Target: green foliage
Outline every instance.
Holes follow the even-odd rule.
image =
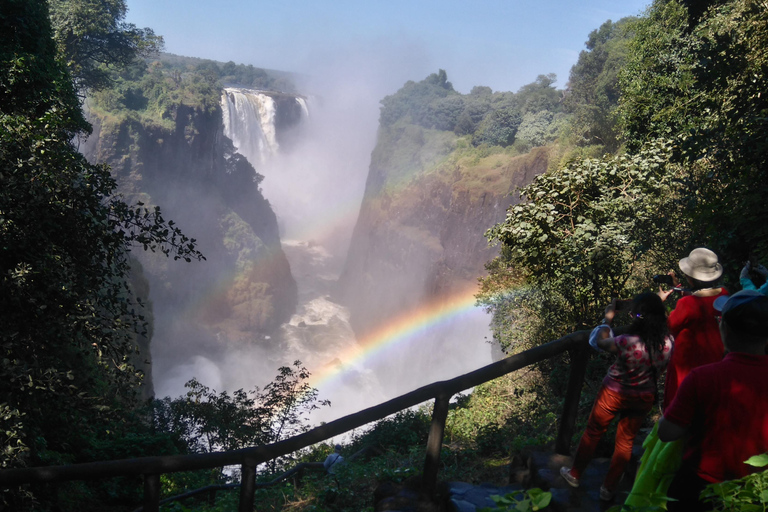
[[[556,114],[548,110],[544,110],[534,113],[527,113],[523,116],[516,134],[516,138],[528,142],[534,146],[543,146],[554,141],[565,124],[566,116],[562,113]]]
[[[564,101],[566,109],[574,114],[571,129],[575,138],[574,142],[580,146],[598,144],[604,147],[606,152],[613,152],[618,148],[619,142],[614,113],[619,101],[620,93],[618,75],[626,59],[627,47],[631,38],[633,18],[625,18],[615,23],[607,21],[598,29],[591,32],[586,43],[586,49],[580,53],[578,61],[571,69],[567,93]]]
[[[504,496],[494,495],[490,497],[497,506],[493,508],[487,507],[481,508],[479,512],[498,512],[502,511],[511,512],[515,511],[520,512],[537,511],[545,509],[551,503],[552,494],[537,488],[532,488],[521,492],[508,494]]]
[[[694,50],[685,36],[688,21],[686,9],[679,1],[656,1],[647,16],[633,24],[634,36],[629,45],[629,50],[626,63],[619,76],[622,94],[619,106],[618,114],[625,138],[631,147],[636,147],[646,140],[675,133],[680,133],[687,128],[684,114],[687,92],[693,84],[692,68],[696,59]]]
[[[558,77],[551,73],[546,75],[539,75],[533,83],[522,86],[515,96],[515,100],[519,106],[520,114],[534,113],[546,110],[556,112],[560,111],[561,95],[554,86]]]
[[[413,123],[426,128],[433,128],[439,126],[446,126],[455,114],[455,106],[450,102],[438,102],[452,95],[459,95],[453,89],[452,84],[447,81],[447,76],[444,70],[440,70],[437,74],[432,74],[420,82],[409,81],[395,94],[384,98],[381,102],[380,126],[389,126],[401,119],[406,119]]]
[[[487,276],[481,280],[481,290],[476,297],[478,305],[484,307],[491,315],[491,326],[494,342],[507,354],[516,353],[560,337],[562,333],[559,328],[568,323],[568,308],[560,294],[547,294],[544,290],[526,282],[521,272],[516,270],[509,261],[502,256],[497,258],[486,264]],[[509,252],[502,248],[503,254]]]
[[[153,61],[148,65],[142,61],[136,61],[131,67],[123,72],[114,72],[109,75],[112,82],[110,87],[91,92],[89,96],[91,107],[105,117],[108,115],[120,121],[127,119],[135,120],[147,126],[163,126],[170,130],[175,127],[175,114],[180,104],[196,108],[204,112],[218,111],[221,91],[218,75],[214,73],[198,72],[183,72],[162,61]]]
[[[395,125],[380,128],[377,143],[371,155],[371,171],[386,170],[386,183],[381,183],[382,188],[399,189],[411,179],[427,171],[433,169],[453,151],[456,141],[454,133],[427,129],[399,120]]]
[[[768,249],[768,229],[762,221],[766,214],[765,193],[768,146],[766,135],[768,103],[766,96],[768,60],[768,10],[762,2],[751,0],[735,0],[726,2],[715,2],[710,10],[696,9],[696,16],[690,17],[682,3],[657,1],[650,10],[648,16],[636,25],[636,37],[631,46],[627,65],[621,76],[623,93],[620,114],[628,142],[636,148],[647,138],[663,134],[679,137],[681,150],[674,158],[688,166],[698,165],[703,170],[688,177],[686,185],[689,190],[688,213],[698,240],[706,240],[727,261],[742,261],[752,250],[763,255]]]
[[[147,126],[162,126],[169,130],[175,129],[176,112],[181,104],[206,112],[217,112],[220,108],[222,83],[255,89],[292,91],[294,87],[288,78],[251,66],[237,65],[231,62],[220,64],[214,61],[179,57],[163,53],[157,60],[135,60],[120,69],[104,70],[110,86],[89,91],[90,106],[103,117],[110,117],[122,121],[126,120],[137,121]]]
[[[678,170],[667,163],[671,148],[668,141],[656,141],[637,154],[576,162],[563,169],[538,176],[533,183],[520,191],[529,201],[509,208],[506,220],[486,232],[489,242],[502,242],[502,257],[522,273],[533,287],[563,304],[565,319],[560,332],[570,332],[591,324],[599,318],[603,307],[614,297],[625,297],[645,287],[656,268],[670,268],[669,251],[684,232],[675,198],[676,194],[675,177]],[[665,212],[665,218],[659,218],[658,212]]]
[[[158,36],[149,28],[139,29],[135,25],[124,22],[127,10],[126,0],[49,0],[50,12],[55,41],[77,88],[82,91],[107,87],[111,81],[107,68],[129,66],[136,58],[155,54],[163,48],[163,38]]]
[[[491,111],[483,120],[478,127],[474,138],[473,139],[473,144],[478,145],[485,144],[489,146],[498,146],[505,147],[511,145],[514,141],[519,127],[522,121],[522,117],[519,111],[510,107]]]
[[[553,441],[556,433],[557,415],[558,403],[546,386],[539,372],[529,369],[481,385],[475,388],[471,394],[456,401],[450,409],[446,424],[445,442],[453,446],[460,446],[467,453],[481,457],[508,456],[511,451],[522,449],[529,446],[544,446]]]
[[[353,441],[353,445],[360,446],[372,445],[382,450],[389,450],[399,452],[407,451],[412,446],[423,446],[426,442],[431,418],[426,410],[406,410],[377,422],[371,430],[356,435]]]
[[[462,95],[454,91],[444,71],[440,71],[419,82],[408,81],[396,94],[383,98],[379,125],[384,129],[400,124],[413,124],[424,128],[454,132],[458,135],[472,135],[473,146],[496,146],[507,147],[514,143],[518,129],[523,121],[523,116],[528,116],[527,131],[528,143],[537,145],[554,139],[562,119],[558,114],[561,110],[560,93],[552,86],[555,81],[555,75],[540,75],[534,83],[522,87],[518,93],[493,93],[489,87],[477,86],[467,95]]]
[[[740,479],[718,483],[708,485],[701,495],[702,501],[710,502],[716,511],[739,511],[750,512],[765,511],[768,507],[768,471],[754,473]],[[768,466],[768,454],[760,454],[750,458],[745,463],[757,468]]]
[[[292,367],[280,367],[275,379],[261,390],[257,388],[247,392],[241,389],[234,391],[231,396],[227,391],[217,392],[193,379],[184,385],[189,390],[185,396],[173,399],[167,397],[154,401],[154,424],[158,431],[179,436],[193,452],[227,451],[252,446],[271,444],[306,431],[308,415],[321,406],[329,406],[330,402],[326,400],[318,402],[316,389],[310,387],[307,381],[310,373],[296,360]]]
[[[2,362],[0,369],[0,430],[8,447],[0,457],[0,468],[78,462],[100,457],[104,446],[120,446],[128,431],[145,432],[144,418],[128,414],[134,407],[141,374],[130,363],[136,337],[146,329],[141,298],[134,297],[129,283],[130,251],[135,245],[181,259],[202,258],[194,243],[161,215],[160,210],[128,205],[113,195],[116,185],[106,166],[89,164],[72,144],[74,135],[88,130],[71,79],[57,59],[46,4],[43,0],[5,1],[0,26],[0,182],[0,308],[3,312],[3,327],[0,331]],[[139,442],[125,456],[143,449]]]

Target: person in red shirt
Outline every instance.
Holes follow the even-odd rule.
[[[667,370],[664,390],[663,411],[671,403],[680,384],[692,369],[702,365],[720,361],[725,354],[714,312],[713,303],[717,298],[729,294],[725,288],[716,285],[723,272],[723,268],[714,252],[705,248],[695,248],[687,257],[680,260],[679,265],[691,289],[691,293],[680,298],[668,318],[669,331],[675,340],[675,348]],[[673,290],[658,292],[663,301],[671,294]],[[674,284],[679,284],[673,274]]]
[[[708,510],[707,506],[698,501],[699,494],[707,484],[740,478],[760,469],[744,463],[748,458],[768,451],[768,358],[765,354],[768,343],[768,297],[753,290],[743,290],[729,297],[720,297],[714,304],[714,308],[722,313],[720,330],[727,354],[722,361],[693,369],[682,383],[673,401],[665,411],[658,427],[659,440],[668,442],[687,436],[688,440],[682,465],[670,487],[668,496],[677,500],[668,503],[668,511],[687,511]]]

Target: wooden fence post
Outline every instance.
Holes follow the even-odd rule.
[[[143,512],[159,512],[160,490],[160,474],[153,473],[151,474],[144,474],[144,487],[143,508]]]
[[[434,498],[437,482],[437,475],[439,470],[440,458],[445,427],[449,405],[450,395],[441,394],[435,398],[434,409],[427,443],[426,454],[426,459],[423,474],[422,486],[423,490],[430,498]]]
[[[557,436],[555,449],[557,453],[565,455],[570,455],[570,447],[578,411],[581,391],[585,377],[587,364],[590,356],[589,347],[586,343],[582,343],[569,350],[570,360],[570,370],[567,390]]]
[[[241,467],[241,480],[239,504],[238,512],[253,512],[255,496],[255,467],[244,462]]]

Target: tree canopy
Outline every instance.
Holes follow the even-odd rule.
[[[124,21],[127,11],[126,0],[49,0],[50,12],[54,39],[78,90],[100,89],[109,85],[110,79],[108,71],[109,67],[123,67],[132,63],[136,58],[151,55],[161,50],[163,46],[163,39],[148,28],[141,29]]]
[[[577,135],[576,143],[580,145],[598,144],[604,146],[609,153],[617,150],[619,145],[618,130],[615,126],[615,110],[618,104],[620,93],[618,75],[626,59],[627,46],[632,33],[633,18],[625,18],[615,23],[609,20],[589,34],[585,49],[580,54],[577,63],[571,68],[565,105],[566,109],[574,115],[572,131]]]
[[[179,259],[203,258],[192,240],[163,218],[159,208],[149,210],[140,205],[129,205],[113,195],[116,185],[106,166],[89,164],[72,143],[75,134],[90,129],[83,117],[71,76],[59,59],[45,0],[9,0],[4,3],[0,24],[0,178],[0,300],[4,323],[0,333],[3,363],[0,367],[0,426],[5,448],[0,459],[0,467],[8,467],[81,461],[93,457],[94,447],[110,438],[115,441],[132,430],[128,426],[141,375],[129,363],[135,333],[144,331],[143,304],[129,286],[130,251],[137,246]]]
[[[673,134],[680,140],[676,160],[703,170],[688,176],[688,187],[692,192],[689,202],[697,239],[707,242],[725,256],[736,261],[743,260],[752,252],[764,257],[768,252],[768,228],[763,221],[768,213],[764,188],[768,182],[768,96],[768,10],[763,2],[752,0],[735,0],[727,2],[706,2],[708,11],[702,7],[703,2],[688,2],[696,7],[695,17],[688,16],[685,6],[673,1],[656,1],[650,10],[649,16],[638,23],[626,68],[621,78],[624,90],[619,111],[628,142],[636,146],[651,138]]]
[[[516,93],[495,93],[487,86],[475,86],[467,96],[454,91],[443,69],[419,82],[408,81],[398,92],[382,99],[380,123],[385,129],[399,121],[413,124],[429,129],[452,131],[459,135],[470,135],[474,146],[482,145],[507,147],[514,143],[524,117],[528,115],[528,142],[545,144],[556,137],[558,114],[562,111],[561,94],[553,86],[556,80],[555,74],[539,75],[533,83],[524,86]]]

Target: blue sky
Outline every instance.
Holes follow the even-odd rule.
[[[420,80],[442,67],[458,92],[467,93],[475,85],[486,85],[497,91],[515,91],[541,74],[557,73],[559,87],[563,87],[589,33],[605,21],[642,13],[651,0],[586,0],[581,2],[562,0],[440,0],[332,0],[279,0],[268,3],[256,0],[127,0],[129,10],[127,21],[142,27],[150,27],[165,38],[166,51],[177,54],[245,64],[318,76],[363,76],[377,82],[384,93],[391,94],[407,80]]]

